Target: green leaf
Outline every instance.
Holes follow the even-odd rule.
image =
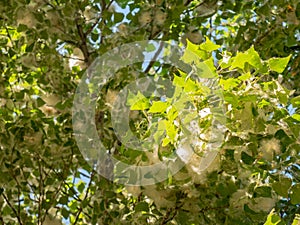
[[[154,44],[150,43],[151,44],[148,44],[145,50],[148,52],[152,52],[156,50],[156,48]]]
[[[293,114],[291,117],[296,120],[299,121],[300,121],[300,115],[298,114]]]
[[[167,134],[171,141],[172,144],[173,142],[174,141],[177,134],[177,130],[174,124],[173,125],[173,121],[166,121],[165,123],[166,127],[166,130]]]
[[[59,203],[64,204],[62,205],[67,205],[68,201],[68,197],[67,196],[63,196],[59,199]]]
[[[167,146],[171,141],[168,137],[167,137],[163,139],[162,144],[163,147]]]
[[[207,51],[201,50],[199,45],[194,44],[187,39],[187,46],[181,59],[182,60],[186,63],[198,62],[201,59],[206,60],[208,56],[206,52]]]
[[[249,72],[247,73],[245,73],[238,77],[239,80],[244,81],[245,81],[251,78],[251,73]]]
[[[167,114],[167,116],[168,120],[173,121],[176,117],[177,119],[178,113],[178,112],[175,107],[172,106],[172,107],[168,109]]]
[[[169,105],[169,103],[168,102],[156,101],[154,102],[153,103],[148,112],[151,113],[161,113],[165,112]]]
[[[181,77],[174,75],[173,84],[178,87],[184,87],[186,85],[185,82],[185,78],[183,77]]]
[[[199,88],[195,81],[191,80],[192,79],[187,79],[183,77],[181,77],[174,75],[173,84],[178,87],[183,87],[185,92],[193,92],[198,90]]]
[[[69,206],[69,207],[72,211],[76,211],[77,210],[78,202],[76,200],[72,200],[74,201],[70,202],[68,206]]]
[[[41,107],[41,106],[45,105],[45,101],[41,98],[38,97],[37,100],[37,107]]]
[[[83,193],[84,187],[85,189],[85,183],[84,182],[80,182],[78,186],[77,187],[77,188],[79,192],[79,193]]]
[[[13,83],[17,81],[17,75],[16,74],[12,74],[9,78],[9,80],[8,78],[9,83]]]
[[[298,96],[293,98],[292,97],[291,102],[293,107],[295,108],[300,106],[300,96]]]
[[[249,165],[250,165],[256,160],[245,152],[243,151],[242,151],[241,156],[242,161],[246,164]]]
[[[163,120],[159,120],[157,123],[157,130],[153,135],[154,139],[156,143],[160,143],[159,142],[164,134],[165,134],[166,128],[165,122],[167,121]]]
[[[187,79],[185,83],[184,90],[186,93],[193,92],[197,91],[198,87],[198,85],[193,80],[189,79]]]
[[[202,78],[213,78],[218,77],[217,73],[216,72],[215,73],[216,69],[214,65],[213,59],[212,57],[202,62],[200,62],[196,64],[197,70],[197,75]]]
[[[269,102],[264,99],[262,99],[258,104],[258,106],[260,109],[266,106],[269,106],[270,104],[270,102]]]
[[[262,61],[257,51],[255,50],[253,44],[250,49],[246,52],[250,59],[249,59],[248,63],[254,67],[255,68],[261,68],[263,64],[262,65]]]
[[[32,44],[26,47],[26,52],[32,52],[33,49],[36,42],[33,42]]]
[[[300,218],[295,218],[293,221],[292,225],[299,225],[300,223]],[[299,4],[300,6],[300,3]],[[300,9],[299,10],[300,12]]]
[[[91,36],[92,41],[97,42],[99,40],[100,36],[98,33],[93,32],[92,31]]]
[[[291,188],[292,183],[291,179],[287,178],[280,178],[278,182],[273,183],[272,187],[276,193],[282,196],[283,197],[287,198],[288,197],[288,193],[290,186]]]
[[[254,196],[255,198],[260,197],[266,197],[268,198],[272,197],[272,188],[268,186],[260,186],[256,188],[255,188],[253,197]]]
[[[237,106],[239,101],[237,96],[230,92],[225,92],[224,95],[224,100],[228,103],[232,105],[234,107],[236,107]]]
[[[281,220],[280,216],[278,216],[278,215],[274,213],[274,208],[269,214],[267,218],[267,221],[263,224],[266,225],[277,225]]]
[[[148,212],[149,211],[149,207],[147,203],[145,202],[141,202],[137,203],[134,209],[136,212],[143,212],[141,211],[145,212]]]
[[[270,69],[270,70],[280,73],[282,73],[285,69],[291,57],[291,55],[288,56],[283,58],[272,58],[268,60],[268,65]]]
[[[67,209],[63,207],[61,212],[63,217],[65,218],[63,219],[68,219],[70,213]]]
[[[245,69],[245,63],[249,63],[251,65],[255,68],[258,69],[262,68],[263,65],[260,58],[258,53],[255,50],[253,46],[245,52],[244,53],[240,52],[238,52],[236,56],[232,58],[232,63],[230,69],[231,70],[236,69],[234,68],[239,68],[243,70]]]
[[[291,189],[290,194],[291,203],[297,205],[295,204],[300,204],[300,184],[296,184],[294,185],[293,185]]]
[[[204,50],[209,52],[219,49],[221,46],[214,43],[206,36],[205,39],[206,37],[206,41],[200,45],[200,48]]]
[[[286,105],[288,101],[288,97],[290,97],[284,92],[276,92],[276,96],[277,96],[281,104]]]
[[[135,95],[131,92],[129,92],[127,100],[127,106],[128,104],[132,107],[129,108],[132,110],[144,110],[149,108],[150,106],[149,99],[146,98],[143,94],[138,91],[137,95]]]
[[[180,88],[176,87],[174,95],[175,96],[179,95],[177,99],[175,99],[174,103],[173,101],[173,105],[177,111],[181,111],[180,110],[185,108],[188,102],[189,102],[193,101],[191,97],[186,93],[182,91],[182,88]]]
[[[123,18],[124,18],[124,14],[122,13],[115,12],[114,15],[114,22],[117,23],[122,22]]]
[[[223,86],[224,90],[231,90],[239,85],[240,81],[234,78],[229,78],[225,80],[223,79],[220,80],[220,85]]]

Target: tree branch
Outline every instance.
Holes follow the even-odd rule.
[[[90,55],[87,44],[87,37],[83,30],[83,28],[81,24],[79,22],[79,18],[77,18],[79,17],[75,18],[76,28],[77,26],[77,31],[79,35],[81,42],[79,45],[79,47],[83,53],[85,61],[89,67],[90,63],[91,65],[90,56]]]
[[[96,26],[97,26],[100,21],[100,20],[102,17],[102,12],[98,17],[96,21],[97,22],[93,22],[95,23],[85,32],[85,36],[86,36],[91,33]]]
[[[262,35],[252,44],[256,45],[258,44],[267,36],[274,30],[276,25],[271,26],[263,35]]]
[[[158,49],[153,57],[147,67],[144,71],[145,74],[147,74],[150,70],[154,64],[162,50],[164,45],[164,42],[160,42],[159,48]]]
[[[93,170],[91,174],[90,181],[89,179],[88,187],[87,187],[85,195],[82,201],[85,201],[87,199],[89,192],[92,182],[93,178],[95,174],[95,170]],[[83,210],[83,208],[81,205],[76,216],[75,220],[73,224],[74,225],[78,222],[79,217]]]
[[[10,207],[17,218],[18,221],[20,225],[23,225],[22,221],[19,214],[18,213],[14,207],[12,206],[7,197],[4,193],[0,194],[3,196],[5,200],[9,207]]]
[[[10,34],[9,33],[9,28],[8,30],[7,26],[5,26],[5,31],[6,29],[7,36],[9,39],[13,47],[14,47],[14,43],[12,38]]]

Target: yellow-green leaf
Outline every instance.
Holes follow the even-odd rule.
[[[217,77],[216,70],[215,66],[214,65],[213,59],[211,56],[210,58],[204,61],[205,62],[200,62],[196,64],[197,69],[197,73],[199,77],[204,78],[212,78]]]
[[[244,70],[245,66],[245,63],[248,63],[254,67],[259,69],[260,68],[262,67],[262,63],[258,53],[255,50],[253,46],[245,52],[244,53],[240,52],[238,52],[236,56],[232,58],[231,70],[237,68]]]
[[[238,77],[239,80],[244,81],[245,81],[251,78],[251,73],[249,72],[247,73],[245,73]]]
[[[160,113],[165,112],[169,105],[169,103],[168,102],[156,101],[154,102],[153,103],[149,110],[150,113]]]
[[[233,78],[229,78],[225,80],[223,79],[220,80],[220,85],[222,85],[224,89],[225,90],[229,90],[233,89],[233,88],[238,86],[239,82],[237,79]]]
[[[166,137],[166,138],[163,139],[162,144],[163,147],[167,146],[170,142],[170,139]]]
[[[267,221],[263,224],[266,225],[276,225],[281,222],[280,216],[279,216],[274,213],[274,208],[269,214],[267,218]]]
[[[187,63],[196,62],[197,62],[201,59],[206,60],[208,56],[206,51],[202,50],[201,50],[199,45],[194,44],[187,39],[187,47],[181,59],[182,60]]]
[[[299,121],[300,121],[300,115],[298,114],[293,114],[291,117],[296,120]]]
[[[149,99],[146,98],[143,94],[138,91],[137,95],[132,94],[134,93],[129,92],[127,100],[127,105],[128,103],[131,107],[129,108],[132,110],[144,110],[149,108],[150,106]]]
[[[214,43],[206,36],[205,39],[206,37],[206,41],[200,45],[200,48],[204,50],[209,52],[219,49],[221,46]]]
[[[280,73],[282,73],[285,69],[291,57],[291,55],[288,56],[283,58],[272,58],[268,60],[268,63],[270,70]]]

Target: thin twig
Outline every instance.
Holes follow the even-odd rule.
[[[158,49],[150,62],[144,72],[146,74],[148,73],[154,64],[162,50],[164,45],[164,42],[160,42],[159,48]]]
[[[3,196],[5,200],[8,205],[12,210],[15,215],[16,216],[19,223],[21,225],[23,224],[19,214],[18,213],[14,207],[12,206],[7,197],[4,193],[0,194]]]
[[[177,214],[179,209],[184,205],[182,203],[177,205],[176,206],[173,210],[173,208],[169,208],[166,213],[166,214],[163,218],[162,223],[161,221],[161,225],[165,225],[166,224],[170,221],[174,219]],[[173,213],[171,216],[171,212],[173,211]]]
[[[62,58],[72,59],[85,62],[85,59],[78,58],[74,57],[66,56],[62,56]]]
[[[85,33],[86,36],[91,33],[98,24],[99,23],[101,18],[102,18],[102,12],[98,17],[96,21],[94,23]]]
[[[276,25],[271,26],[263,35],[261,35],[253,44],[253,45],[257,45],[258,44],[267,36],[272,32],[270,31],[273,31]]]
[[[188,6],[193,0],[187,0],[184,4],[184,6]]]
[[[8,37],[13,47],[14,45],[14,43],[8,29],[6,25],[5,28],[5,29],[7,33],[7,37]]]
[[[89,192],[92,182],[93,178],[95,174],[95,170],[93,170],[91,174],[90,180],[87,188],[86,191],[85,195],[82,201],[85,201],[87,199]],[[82,213],[83,209],[83,208],[81,205],[76,216],[75,220],[73,224],[74,225],[78,222],[80,214]]]
[[[42,200],[43,196],[43,181],[44,183],[43,178],[42,171],[41,162],[42,161],[38,160],[39,177],[39,189],[38,206],[38,224],[41,224],[42,225],[42,219],[41,221],[42,215],[42,206],[43,198]]]
[[[56,9],[56,7],[52,4],[46,0],[43,0],[43,1],[45,4],[50,6],[51,8]],[[58,2],[57,1],[57,3],[58,3]]]
[[[108,10],[114,1],[115,0],[111,0],[107,6],[104,8]]]

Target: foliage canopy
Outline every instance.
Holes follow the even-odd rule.
[[[0,224],[206,224],[300,224],[300,147],[299,143],[300,121],[300,53],[300,3],[296,0],[245,1],[231,0],[218,1],[178,0],[129,1],[85,0],[6,0],[0,2],[0,107],[0,185]],[[79,150],[74,137],[72,125],[72,113],[73,99],[80,80],[94,60],[105,53],[126,43],[154,39],[168,42],[177,41],[185,51],[180,60],[197,69],[209,68],[210,73],[190,74],[162,62],[138,63],[121,69],[107,82],[97,98],[95,121],[100,139],[112,156],[129,164],[150,165],[172,156],[186,125],[197,115],[197,126],[202,128],[194,132],[193,158],[175,176],[169,176],[167,180],[150,186],[126,186],[112,182],[100,176],[86,161]],[[174,88],[161,99],[135,90],[128,93],[126,104],[130,109],[129,127],[142,140],[151,137],[160,144],[150,152],[144,152],[129,148],[119,141],[113,129],[111,115],[118,93],[137,78],[152,77],[161,81],[170,80]],[[199,171],[202,154],[208,144],[207,139],[214,116],[227,118],[223,125],[224,138],[213,162],[205,171]],[[211,79],[222,91],[222,105],[225,113],[212,112],[209,83]],[[193,113],[180,114],[181,110],[193,107]],[[153,46],[149,46],[149,52],[161,51]],[[184,123],[179,120],[180,116],[186,119]]]

